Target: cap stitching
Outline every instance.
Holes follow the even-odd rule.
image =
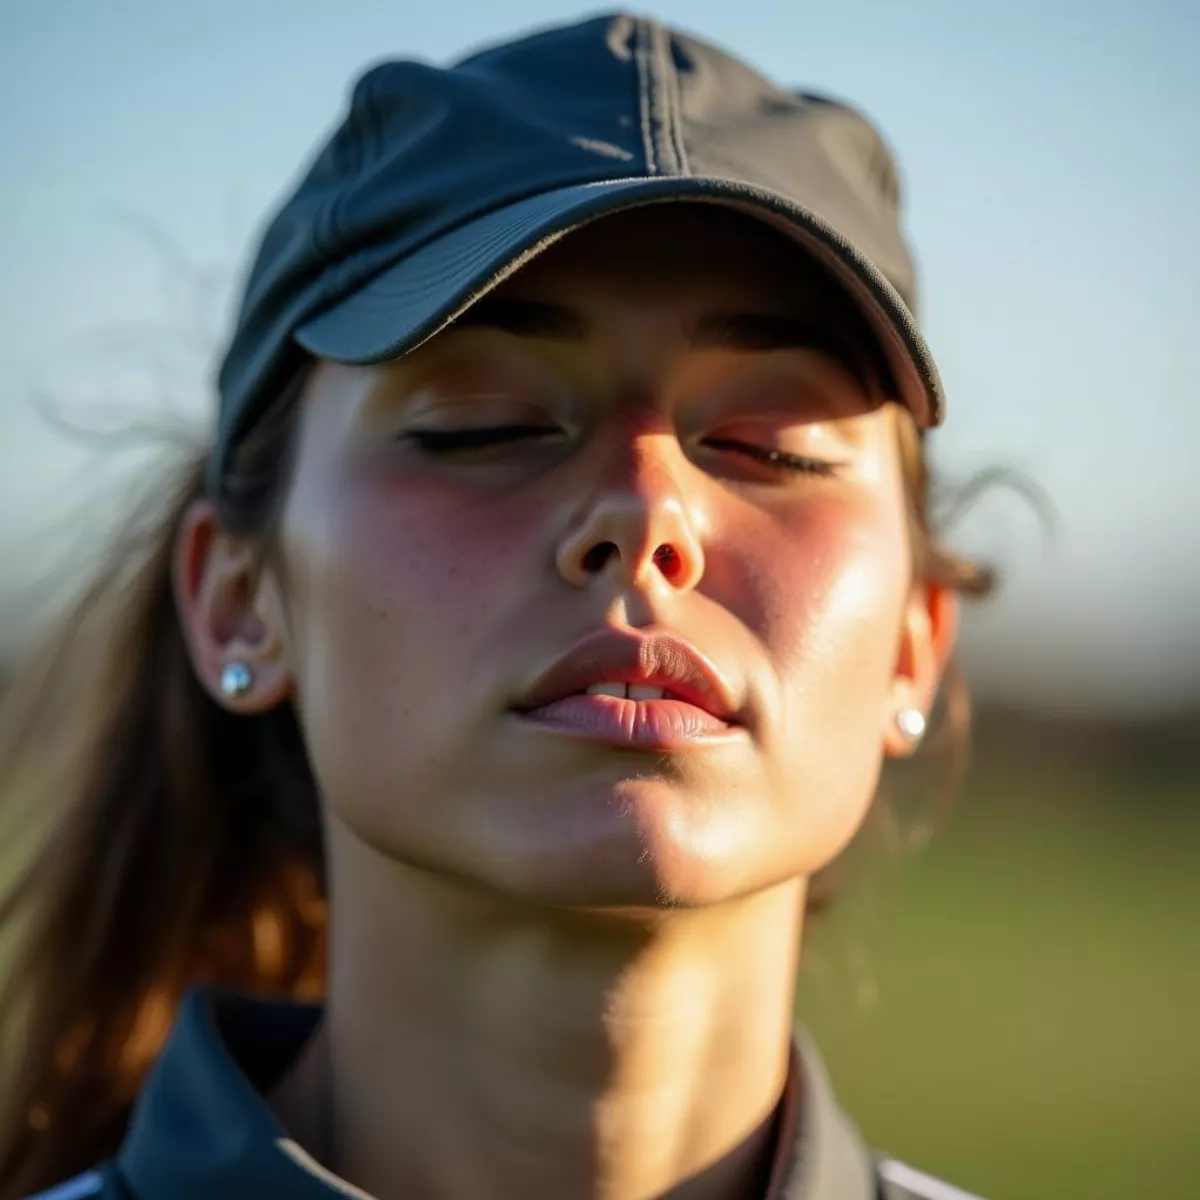
[[[638,20],[634,37],[634,57],[637,69],[638,83],[639,116],[647,171],[651,176],[659,173],[651,124],[652,124],[648,52],[645,23]]]
[[[647,90],[649,105],[649,121],[657,152],[660,160],[661,172],[674,175],[679,173],[671,131],[669,96],[662,58],[662,30],[656,23],[648,20],[643,23],[645,36],[647,71]]]
[[[671,141],[676,161],[676,170],[683,175],[692,174],[684,144],[682,130],[682,99],[679,75],[674,63],[671,48],[672,32],[660,26],[655,29],[665,104],[667,134]]]

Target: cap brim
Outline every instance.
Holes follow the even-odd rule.
[[[784,198],[734,181],[672,176],[632,178],[572,186],[528,197],[459,226],[384,269],[355,292],[295,329],[294,340],[314,356],[348,364],[369,364],[397,358],[433,336],[494,287],[556,241],[597,218],[646,204],[676,201],[719,203],[761,218],[792,237],[832,271],[866,315],[894,372],[900,398],[921,428],[940,423],[944,409],[942,386],[933,357],[902,297],[864,253],[821,218]]]

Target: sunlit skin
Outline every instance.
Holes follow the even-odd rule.
[[[222,665],[245,660],[256,674],[250,695],[224,704],[249,713],[295,703],[325,806],[332,903],[330,986],[324,1026],[273,1102],[298,1142],[348,1180],[379,1196],[760,1196],[787,1058],[807,878],[848,844],[870,805],[884,757],[907,750],[893,719],[904,706],[928,710],[953,638],[953,602],[913,576],[895,426],[902,416],[865,370],[840,295],[776,234],[717,211],[674,205],[606,219],[571,235],[514,275],[465,319],[395,363],[364,367],[320,363],[310,378],[276,546],[259,573],[260,547],[223,534],[208,504],[194,506],[179,540],[176,590],[198,674],[216,697]],[[721,734],[653,749],[584,739],[514,711],[540,673],[582,638],[603,629],[679,635],[713,663],[737,702],[737,720]],[[466,430],[485,444],[453,448]]]

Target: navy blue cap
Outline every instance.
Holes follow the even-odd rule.
[[[778,86],[724,51],[687,34],[623,13],[544,31],[476,53],[445,69],[414,61],[388,61],[374,67],[356,83],[348,114],[263,235],[219,380],[220,409],[208,486],[217,492],[236,446],[309,355],[346,363],[374,363],[398,357],[437,333],[491,288],[554,241],[594,219],[647,203],[713,202],[755,215],[790,235],[836,276],[867,317],[892,368],[900,398],[923,428],[941,420],[944,399],[936,365],[916,325],[913,265],[898,223],[899,192],[894,159],[870,122],[841,103]]]

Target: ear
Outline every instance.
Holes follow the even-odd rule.
[[[177,535],[172,566],[172,579],[178,613],[196,674],[207,691],[221,706],[238,713],[258,713],[272,709],[292,693],[292,677],[287,660],[282,607],[276,582],[270,572],[258,570],[257,549],[249,539],[233,537],[222,528],[210,501],[198,500],[187,510]],[[242,663],[251,670],[252,686],[237,697],[226,696],[221,687],[222,673],[232,663]]]
[[[903,709],[915,709],[927,717],[933,706],[939,685],[956,643],[959,623],[959,596],[954,590],[941,584],[926,582],[914,585],[904,612],[895,671],[885,714],[884,747],[888,756],[901,757],[911,754],[916,744],[897,727],[896,718]]]

